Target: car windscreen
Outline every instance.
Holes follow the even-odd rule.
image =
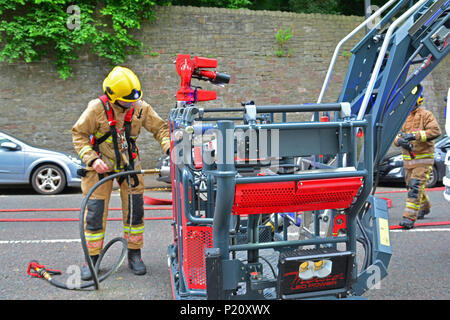
[[[26,142],[14,136],[9,135],[2,132],[0,132],[0,140],[2,139],[6,139],[11,142],[15,142],[9,139],[13,139],[23,144],[34,147],[33,145],[28,142]]]

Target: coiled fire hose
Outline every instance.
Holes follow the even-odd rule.
[[[147,174],[158,173],[159,169],[149,169],[145,170],[140,170],[126,171],[113,174],[106,177],[97,182],[87,193],[82,202],[80,210],[79,228],[80,232],[80,239],[86,262],[91,274],[93,280],[85,282],[75,286],[69,285],[56,280],[51,276],[61,274],[61,272],[57,270],[48,269],[41,265],[36,261],[31,261],[28,268],[28,274],[36,277],[43,278],[53,285],[59,288],[71,290],[75,290],[82,289],[94,286],[97,291],[99,288],[99,283],[106,279],[118,270],[124,261],[127,254],[128,243],[130,236],[127,241],[124,237],[116,237],[107,243],[100,253],[95,267],[89,253],[85,237],[84,224],[85,213],[88,201],[90,197],[96,189],[106,182],[119,177],[126,176],[129,187],[129,201],[130,207],[129,211],[130,223],[130,229],[131,231],[132,217],[132,188],[130,184],[130,176],[138,174]],[[104,256],[111,246],[117,242],[121,242],[123,246],[121,254],[118,260],[109,271],[100,277],[98,275],[99,267]]]

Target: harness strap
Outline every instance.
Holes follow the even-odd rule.
[[[111,131],[109,131],[102,136],[98,138],[94,135],[92,138],[91,143],[93,147],[93,149],[97,152],[99,152],[99,145],[108,139],[111,135]]]
[[[121,160],[120,153],[118,149],[117,132],[117,130],[115,126],[117,123],[116,119],[115,121],[113,111],[109,103],[109,101],[106,95],[103,95],[98,98],[101,100],[107,117],[108,123],[110,127],[110,135],[112,136],[113,140],[114,149],[116,158],[116,170],[120,170],[120,164]]]
[[[117,122],[114,118],[114,114],[112,108],[106,95],[99,96],[99,98],[102,102],[108,121],[110,128],[110,132],[104,135],[100,138],[94,142],[94,146],[98,146],[99,144],[103,142],[110,136],[112,136],[113,140],[114,149],[116,157],[116,170],[119,171],[120,167],[121,158],[119,148],[118,150],[117,131],[116,127]],[[134,164],[135,150],[136,146],[134,140],[130,138],[131,124],[131,120],[134,113],[134,107],[128,111],[125,116],[124,123],[125,137],[127,144],[127,149],[129,157],[129,167],[124,169],[128,170],[134,170]],[[132,175],[135,184],[131,187],[136,187],[139,183],[136,175]],[[119,179],[119,185],[124,181],[123,177],[120,177],[123,179]]]
[[[129,165],[129,170],[134,170],[134,163],[135,151],[136,145],[134,139],[130,139],[131,122],[127,120],[124,124],[125,131],[125,135],[128,147]],[[131,187],[136,187],[139,183],[137,176],[137,175],[134,174],[130,176],[133,178],[133,186]],[[120,177],[118,181],[119,181],[119,184],[123,184],[122,183],[125,178],[126,177]]]

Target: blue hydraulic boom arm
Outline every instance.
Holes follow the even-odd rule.
[[[377,17],[379,21],[351,51],[352,55],[342,90],[338,99],[339,102],[345,101],[351,103],[352,113],[359,119],[363,119],[367,114],[372,114],[372,124],[374,131],[374,165],[377,166],[391,145],[398,131],[422,92],[421,81],[446,57],[450,50],[449,42],[450,22],[450,0],[420,0],[408,8],[411,1],[407,0],[393,1],[391,0],[355,30],[357,31],[370,24],[374,25]],[[321,101],[329,79],[334,62],[333,60],[319,99]],[[380,18],[381,12],[390,6],[394,6],[386,15]],[[335,50],[340,50],[340,44]]]

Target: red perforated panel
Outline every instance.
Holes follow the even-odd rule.
[[[212,227],[187,226],[184,233],[183,254],[183,259],[184,271],[187,283],[188,289],[206,289],[206,279],[205,256],[206,248],[212,248]]]
[[[346,208],[350,206],[362,184],[362,177],[350,177],[346,178],[326,179],[301,181],[276,182],[249,184],[236,184],[235,195],[233,210],[233,214],[259,214],[300,211]]]

